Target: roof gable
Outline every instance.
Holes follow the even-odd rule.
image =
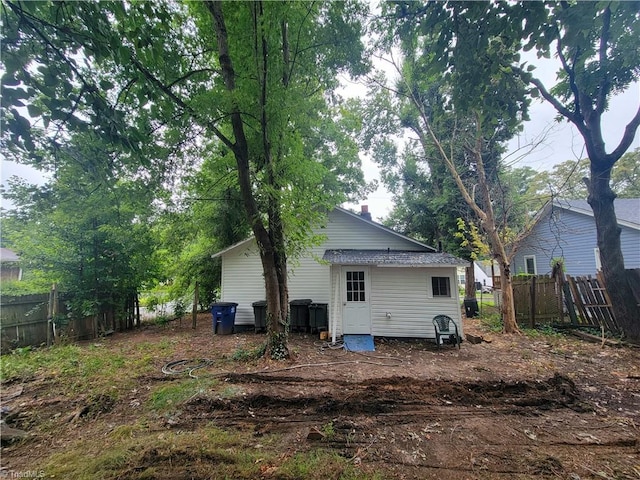
[[[622,199],[624,198],[617,198],[613,201],[618,224],[640,230],[640,198]],[[575,199],[560,199],[553,202],[553,207],[573,212],[574,213],[591,217],[594,216],[593,211],[587,200]]]
[[[392,229],[370,219],[346,209],[337,206],[331,214],[342,214],[356,225],[359,226],[368,226],[372,228],[374,232],[382,234],[384,236],[388,235],[403,242],[407,242],[413,248],[426,251],[434,252],[438,251],[433,247],[425,244],[419,241],[399,233]]]
[[[1,249],[0,247],[0,262],[18,262],[20,259],[18,255],[12,250],[11,249],[2,247]]]
[[[340,207],[336,207],[331,214],[337,213],[352,222],[357,226],[367,226],[378,232],[395,238],[401,241],[406,242],[415,249],[430,252],[436,252],[436,249],[430,246],[409,237],[401,234],[379,223]],[[246,247],[251,242],[255,240],[253,235],[212,255],[212,258],[216,258],[238,248]]]

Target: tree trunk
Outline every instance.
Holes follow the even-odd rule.
[[[197,280],[195,283],[194,291],[194,295],[192,309],[192,329],[196,329],[197,325],[198,304],[199,302],[199,285]]]
[[[640,344],[640,310],[637,305],[631,286],[626,275],[620,240],[621,230],[617,223],[614,207],[614,200],[616,196],[609,186],[611,168],[599,169],[598,166],[604,164],[591,158],[591,179],[588,183],[589,191],[588,202],[592,208],[596,225],[597,239],[605,285],[612,302],[612,311],[619,326],[628,340]]]
[[[250,153],[241,111],[232,96],[230,117],[235,141],[232,142],[218,132],[218,137],[233,151],[237,166],[240,191],[247,216],[258,245],[264,274],[267,308],[267,323],[268,335],[267,354],[273,358],[281,359],[289,356],[287,344],[287,328],[288,296],[286,278],[286,257],[281,223],[278,216],[278,205],[271,203],[268,214],[270,231],[265,226],[254,195],[250,169]],[[227,90],[233,94],[235,90],[235,73],[228,45],[227,32],[221,1],[213,1],[206,4],[212,17],[214,30],[216,34],[218,54],[222,76]],[[267,127],[263,122],[262,128]]]
[[[476,297],[475,279],[474,266],[474,261],[471,261],[470,267],[465,267],[465,299],[475,299]]]
[[[503,325],[503,332],[508,334],[521,333],[516,321],[515,312],[513,290],[512,278],[510,270],[510,259],[507,255],[502,242],[498,235],[494,225],[494,229],[487,229],[488,238],[492,252],[500,268],[501,288],[502,301],[501,304],[501,313]]]

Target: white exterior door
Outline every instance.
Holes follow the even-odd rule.
[[[342,302],[343,334],[371,334],[370,295],[369,267],[351,266],[350,267],[342,266]]]

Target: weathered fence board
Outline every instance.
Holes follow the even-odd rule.
[[[578,325],[585,326],[591,326],[604,329],[612,333],[617,334],[621,333],[614,316],[611,307],[611,302],[604,287],[604,283],[600,275],[595,278],[588,276],[572,277],[567,274],[567,280],[569,284],[574,303],[579,313],[576,318]]]
[[[550,323],[556,321],[563,322],[563,312],[561,306],[562,294],[558,292],[555,280],[550,277],[542,275],[535,275],[514,277],[512,281],[514,294],[514,304],[516,315],[516,321],[523,323],[528,323],[531,327],[538,323]]]
[[[3,352],[19,347],[34,346],[50,343],[54,337],[63,336],[72,340],[78,340],[95,338],[97,333],[94,327],[93,317],[68,321],[62,319],[67,312],[63,301],[58,301],[57,314],[53,319],[50,310],[51,299],[49,294],[39,294],[14,297],[2,296],[0,310],[0,337],[1,347]]]

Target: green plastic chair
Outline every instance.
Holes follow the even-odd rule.
[[[441,339],[448,338],[449,343],[453,343],[460,349],[461,340],[462,340],[458,332],[457,326],[453,319],[446,315],[438,315],[433,318],[433,322],[435,330],[437,348],[440,348],[441,344]]]

